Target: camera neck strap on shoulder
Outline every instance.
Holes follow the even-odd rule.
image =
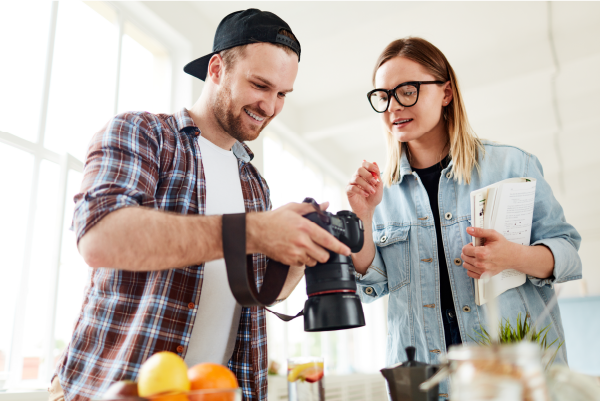
[[[257,306],[265,306],[273,304],[282,290],[290,267],[273,260],[269,259],[260,292],[257,288],[254,272],[253,255],[246,255],[246,213],[238,214],[225,214],[222,218],[222,236],[223,250],[229,285],[233,295],[237,302],[244,307]],[[284,321],[288,321],[302,315],[302,311],[294,317],[271,311],[265,308]]]

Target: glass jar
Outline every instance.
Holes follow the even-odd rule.
[[[324,361],[322,357],[296,357],[287,359],[288,365],[287,371],[288,389],[288,401],[325,401],[324,382]]]
[[[447,357],[451,373],[450,400],[455,401],[506,400],[538,401],[549,401],[545,377],[541,363],[541,355],[540,346],[531,342],[521,342],[510,344],[502,344],[486,346],[472,345],[456,346],[450,347]]]

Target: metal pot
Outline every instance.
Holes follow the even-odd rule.
[[[407,347],[406,350],[408,361],[386,368],[380,370],[387,382],[390,396],[393,401],[438,401],[438,383],[432,386],[428,391],[424,392],[419,389],[420,384],[424,382],[435,374],[438,369],[437,365],[430,365],[420,362],[414,360],[416,351],[414,347]]]

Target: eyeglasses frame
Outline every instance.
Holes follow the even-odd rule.
[[[378,113],[382,113],[388,110],[392,97],[403,107],[410,107],[414,106],[417,102],[419,98],[420,86],[424,84],[442,84],[447,83],[442,81],[408,81],[398,85],[394,88],[390,90],[384,89],[374,89],[367,93],[368,101],[373,110]],[[409,85],[411,84],[417,87],[417,92],[416,101],[412,105],[408,106],[404,105],[398,98],[396,94],[396,90],[402,86]],[[382,111],[376,110],[372,103],[370,99],[371,95],[378,91],[383,91],[387,93],[388,97],[388,102],[386,108]]]

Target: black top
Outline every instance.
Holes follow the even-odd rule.
[[[437,238],[438,258],[439,262],[440,280],[440,293],[441,311],[444,323],[447,323],[447,311],[455,311],[448,272],[446,259],[443,246],[442,234],[438,201],[438,190],[442,172],[449,164],[450,158],[446,157],[439,163],[427,168],[421,169],[413,169],[418,175],[427,192],[431,209],[433,213]],[[450,342],[455,343],[458,341],[451,341]]]

